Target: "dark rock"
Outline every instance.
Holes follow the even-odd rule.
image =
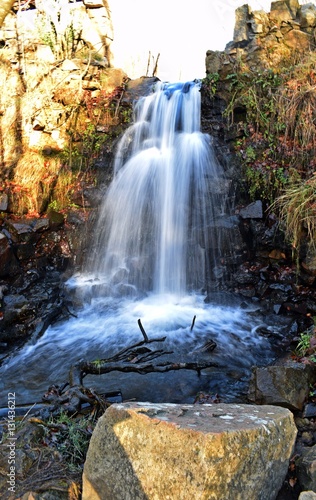
[[[20,269],[18,261],[14,253],[11,245],[8,239],[3,232],[0,232],[0,277],[14,276],[20,272]]]
[[[285,365],[275,365],[264,367],[254,367],[250,383],[248,396],[250,401],[259,404],[266,404],[279,405],[294,410],[302,410],[309,393],[310,385],[315,383],[316,379],[316,368],[310,365],[288,361]]]
[[[316,491],[316,447],[315,445],[310,448],[303,448],[302,452],[302,456],[298,459],[297,463],[298,471],[298,478],[303,490],[309,490]]]
[[[235,273],[233,277],[236,282],[237,283],[243,285],[254,285],[258,284],[260,278],[252,273],[247,271],[248,270],[240,270],[239,272]]]
[[[241,307],[244,302],[244,298],[234,293],[222,291],[215,291],[209,294],[208,294],[204,301],[206,303],[210,303],[215,305],[219,305],[227,307]]]
[[[59,212],[52,210],[51,209],[48,213],[48,215],[49,225],[51,229],[55,229],[62,226],[64,224],[65,218],[63,214]]]
[[[34,254],[34,245],[30,243],[23,243],[21,244],[16,246],[16,255],[19,261],[22,260],[30,259]]]
[[[262,219],[263,217],[263,213],[262,202],[261,200],[257,200],[246,207],[241,209],[240,208],[239,215],[244,219],[250,218],[255,219]]]
[[[305,418],[315,418],[316,416],[316,403],[307,403],[304,409],[303,416]]]

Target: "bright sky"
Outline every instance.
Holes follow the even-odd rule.
[[[228,42],[232,40],[235,20],[235,8],[247,3],[255,10],[270,10],[271,0],[221,0],[199,0],[195,2],[182,0],[161,0],[154,2],[146,0],[115,0],[110,2],[115,33],[115,41],[113,47],[115,57],[114,65],[123,68],[132,79],[146,74],[149,52],[151,52],[151,63],[160,52],[158,77],[163,80],[176,81],[187,80],[205,77],[205,55],[207,50],[223,50]],[[148,74],[152,75],[153,63]]]
[[[156,0],[155,2],[147,0],[109,0],[114,28],[114,41],[111,48],[114,55],[113,66],[122,68],[131,79],[146,75],[151,76],[158,54],[160,54],[157,76],[164,81],[184,81],[205,77],[205,57],[207,50],[223,50],[228,42],[232,41],[235,21],[235,10],[240,6],[248,3],[253,10],[261,10],[270,11],[271,0],[195,0]],[[300,4],[316,3],[316,0],[299,0]],[[147,69],[149,59],[150,63],[148,74]]]

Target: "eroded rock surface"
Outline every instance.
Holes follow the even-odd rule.
[[[83,500],[165,499],[176,500],[202,499],[231,500],[245,499],[250,500],[274,500],[283,482],[297,433],[291,412],[281,407],[223,404],[189,405],[138,403],[113,404],[100,419],[91,439],[83,474]]]

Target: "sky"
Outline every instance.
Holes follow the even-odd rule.
[[[205,77],[205,55],[208,50],[224,50],[226,45],[232,40],[235,21],[235,10],[240,6],[248,3],[253,10],[261,10],[270,11],[271,0],[158,0],[154,2],[149,0],[109,0],[114,30],[114,41],[110,47],[114,57],[111,62],[113,66],[123,69],[131,79],[146,75],[152,76],[154,66],[159,54],[157,77],[164,81],[186,81]],[[309,3],[316,3],[316,0],[299,0],[300,4]]]
[[[116,0],[110,3],[114,28],[114,42],[112,47],[114,54],[114,66],[123,68],[130,78],[135,78],[146,75],[148,59],[151,63],[148,76],[151,76],[154,63],[159,53],[158,70],[157,76],[164,81],[181,81],[205,77],[205,55],[208,50],[223,50],[228,42],[232,40],[235,20],[235,9],[247,3],[256,11],[262,9],[268,12],[271,4],[271,0],[224,0],[196,0],[195,2],[187,0],[161,0],[154,2],[146,0]]]

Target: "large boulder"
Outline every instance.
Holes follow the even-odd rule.
[[[258,404],[283,406],[292,410],[302,410],[309,394],[310,386],[314,384],[316,379],[316,371],[314,366],[292,361],[288,361],[283,365],[273,365],[265,367],[256,367],[253,369],[252,376],[250,381],[248,397],[250,401]]]
[[[278,407],[235,404],[217,404],[191,405],[140,403],[113,404],[99,420],[91,439],[84,468],[82,500],[123,500],[128,499],[149,500],[153,499],[186,500],[192,499],[241,500],[274,500],[286,475],[297,432],[292,415],[289,410]]]

